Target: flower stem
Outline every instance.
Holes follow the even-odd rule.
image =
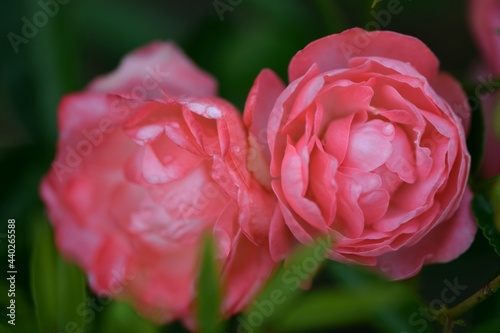
[[[445,319],[443,330],[442,332],[445,333],[452,333],[453,327],[453,321],[447,318],[448,319]]]
[[[494,279],[478,291],[468,298],[455,306],[449,309],[445,310],[444,314],[438,318],[437,318],[444,327],[443,332],[445,333],[452,332],[453,323],[455,319],[471,309],[492,295],[500,289],[500,275]]]

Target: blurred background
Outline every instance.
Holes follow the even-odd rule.
[[[121,58],[130,51],[154,40],[173,40],[200,66],[218,79],[220,95],[242,109],[248,91],[261,68],[272,68],[286,81],[287,67],[290,58],[312,40],[356,26],[372,29],[391,30],[418,37],[433,50],[440,60],[442,69],[450,72],[466,85],[471,85],[471,70],[480,60],[467,26],[465,0],[383,0],[372,8],[373,0],[221,0],[149,1],[127,0],[60,0],[49,15],[37,15],[49,1],[7,0],[2,2],[0,25],[2,36],[0,62],[0,326],[2,332],[83,332],[80,326],[68,328],[65,324],[71,319],[78,323],[85,321],[85,332],[184,332],[180,324],[158,327],[140,318],[126,305],[109,301],[90,319],[75,310],[85,299],[96,297],[87,289],[83,273],[59,257],[53,245],[51,231],[38,195],[38,185],[54,156],[57,137],[57,106],[62,95],[74,91],[82,90],[91,79],[116,68]],[[500,273],[500,260],[479,231],[475,243],[467,253],[453,263],[427,266],[418,277],[395,286],[372,276],[362,270],[331,263],[324,265],[313,286],[312,290],[327,290],[335,300],[322,303],[321,311],[297,312],[294,307],[302,302],[304,295],[297,295],[260,328],[263,332],[439,332],[441,327],[418,311],[440,297],[446,281],[457,281],[468,288],[456,298],[455,303],[466,298]],[[479,333],[500,332],[500,296],[495,295],[465,315],[467,325],[454,331]],[[8,325],[6,316],[7,296],[7,219],[16,219],[16,327]],[[238,319],[233,318],[226,328],[228,333],[236,330]],[[379,303],[372,300],[381,295],[386,295]],[[37,24],[27,28],[27,21]],[[296,322],[290,319],[292,311]]]

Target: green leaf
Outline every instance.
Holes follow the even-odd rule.
[[[60,329],[65,328],[68,332],[67,326],[76,327],[83,331],[84,327],[84,317],[80,313],[86,306],[86,282],[85,277],[81,270],[74,265],[66,263],[60,258],[58,258],[58,274],[57,278],[58,302],[58,325]],[[73,331],[78,331],[78,329],[74,329]]]
[[[467,144],[468,150],[471,156],[470,179],[475,178],[479,171],[483,157],[484,153],[485,139],[485,129],[484,116],[480,105],[477,105],[471,114],[471,118],[470,129],[469,135],[467,139]]]
[[[6,333],[13,333],[10,329],[5,326],[1,324],[0,323],[0,328],[1,332]]]
[[[493,130],[497,138],[497,140],[500,140],[500,100],[498,100],[496,104],[495,108],[493,112],[492,118],[493,126]]]
[[[500,232],[500,177],[496,177],[498,178],[496,182],[493,186],[490,197],[491,199],[494,211],[494,224],[496,228],[497,231]]]
[[[477,194],[474,198],[472,202],[472,206],[476,221],[479,227],[483,232],[484,236],[488,239],[489,243],[494,247],[496,253],[500,256],[500,232],[496,228],[494,222],[494,208],[490,202],[481,194]]]
[[[309,284],[325,259],[325,252],[331,245],[330,239],[324,238],[318,240],[315,244],[298,249],[276,273],[256,299],[239,320],[239,324],[243,326],[250,326],[257,331],[267,332],[266,327],[270,325],[279,317],[283,314],[286,314],[289,308],[294,307],[294,301],[302,291],[301,287]],[[263,317],[258,323],[255,323],[255,317]]]
[[[374,326],[378,327],[382,331],[390,333],[412,332],[417,330],[422,333],[428,333],[435,332],[430,325],[422,321],[422,316],[418,312],[423,305],[420,301],[417,294],[408,289],[408,299],[403,306],[396,308],[392,307],[388,308],[379,308],[370,320]],[[374,283],[384,283],[389,286],[393,283],[385,280],[379,276],[367,271],[361,267],[351,266],[328,261],[326,265],[326,269],[334,279],[342,284],[342,288],[345,288],[359,294],[364,294],[369,287]]]
[[[31,259],[31,285],[35,307],[36,315],[38,322],[40,333],[53,332],[58,330],[57,320],[58,317],[57,312],[57,254],[53,242],[52,233],[48,224],[41,220],[36,229],[32,256]]]
[[[86,305],[85,278],[81,271],[74,266],[66,263],[58,256],[57,251],[55,247],[51,227],[44,221],[38,221],[37,226],[31,262],[31,283],[33,296],[40,333],[59,331],[83,331],[84,325],[84,318],[80,313]]]
[[[294,307],[289,309],[285,315],[281,316],[280,320],[276,323],[276,329],[282,332],[307,331],[324,328],[330,328],[359,323],[373,318],[378,315],[381,309],[388,309],[404,305],[409,299],[408,291],[403,285],[396,283],[388,285],[386,284],[374,283],[366,286],[365,292],[361,294],[357,292],[343,289],[337,289],[315,290],[305,294],[295,303]]]
[[[216,266],[213,240],[209,237],[207,237],[204,242],[201,264],[200,273],[197,284],[198,295],[197,304],[197,315],[200,332],[205,333],[212,333],[219,332],[222,328],[218,325],[221,320],[220,310],[221,296],[221,289],[218,274],[218,270]]]
[[[157,328],[151,323],[145,319],[137,315],[137,313],[127,304],[119,302],[112,302],[106,309],[104,315],[104,321],[101,332],[112,333],[154,333],[158,332]]]
[[[24,318],[30,318],[33,316],[34,310],[26,296],[26,290],[22,287],[22,282],[16,279],[15,302],[15,316],[16,314],[15,326],[11,326],[8,322],[12,318],[5,316],[5,323],[13,333],[22,332],[35,332],[39,329],[35,320],[24,320]],[[0,295],[7,295],[10,286],[7,280],[4,281],[0,281]],[[0,297],[0,306],[3,310],[10,304],[10,297]],[[17,276],[22,279],[21,275]],[[0,332],[4,332],[2,329]]]

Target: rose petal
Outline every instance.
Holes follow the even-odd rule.
[[[311,175],[309,185],[310,189],[308,190],[313,194],[313,199],[317,202],[318,206],[321,210],[324,219],[327,225],[331,225],[334,219],[336,212],[336,202],[335,198],[337,190],[337,185],[334,180],[338,164],[337,160],[323,150],[320,144],[317,142],[315,149],[311,152],[310,173]]]
[[[226,296],[224,300],[223,307],[227,313],[236,313],[242,310],[255,296],[265,283],[270,277],[275,264],[262,245],[259,247],[249,241],[243,233],[239,233],[235,239],[235,245],[227,260],[222,276],[222,284],[224,287]]]
[[[161,97],[163,89],[169,96],[180,97],[187,95],[194,96],[213,96],[216,92],[216,82],[210,75],[200,69],[173,43],[155,42],[136,50],[126,56],[119,65],[118,69],[111,73],[96,79],[89,85],[88,90],[117,94],[138,100],[152,99]]]
[[[472,215],[470,205],[472,197],[471,191],[467,190],[463,196],[461,206],[450,220],[444,222],[437,226],[426,235],[423,240],[414,246],[402,248],[396,252],[388,253],[378,258],[378,262],[377,266],[386,274],[390,277],[395,280],[407,278],[413,276],[418,273],[424,264],[431,263],[447,262],[456,258],[469,248],[474,238],[477,229],[476,224]]]
[[[409,63],[420,73],[429,79],[433,78],[437,72],[438,66],[438,61],[435,56],[426,45],[416,38],[389,31],[378,31],[368,32],[359,28],[353,28],[338,34],[331,35],[317,40],[311,43],[293,57],[289,67],[289,80],[293,81],[306,73],[311,66],[315,63],[319,68],[320,72],[326,72],[335,69],[348,67],[349,60],[354,57],[373,56],[398,60],[405,63]]]
[[[500,5],[498,1],[494,0],[476,0],[474,1],[469,1],[468,12],[467,10],[469,22],[475,40],[478,44],[488,65],[496,75],[500,74],[500,62],[499,58],[500,50],[500,37],[497,30],[500,28]]]
[[[288,145],[284,157],[281,183],[286,200],[296,213],[300,216],[312,226],[322,231],[326,230],[325,222],[317,205],[305,196],[305,191],[307,190],[308,178],[309,161],[303,159],[305,153],[303,147],[299,152],[293,145]]]
[[[395,130],[392,124],[377,119],[361,124],[353,124],[351,128],[349,144],[345,158],[342,164],[347,167],[358,168],[367,171],[372,171],[386,162],[393,152],[391,141],[394,138]]]
[[[469,133],[471,114],[470,106],[464,91],[459,83],[452,77],[448,74],[443,72],[438,74],[431,83],[432,87],[436,90],[437,94],[446,100],[452,108],[455,113],[460,119],[465,132],[467,134]]]
[[[362,191],[362,185],[360,184],[342,167],[338,171],[336,179],[338,186],[337,211],[337,216],[331,228],[340,233],[345,237],[354,238],[359,237],[362,233],[365,227],[363,212],[357,203]]]
[[[367,110],[371,109],[370,104],[372,97],[374,93],[372,88],[363,84],[353,84],[345,87],[329,85],[322,89],[315,100],[317,104],[321,104],[325,116],[324,117],[323,122],[328,123],[335,120],[355,113],[362,110]]]
[[[270,162],[270,154],[267,139],[267,127],[270,114],[275,103],[280,93],[286,88],[281,80],[275,73],[270,70],[265,69],[260,72],[253,85],[246,100],[243,116],[243,120],[249,132],[249,135],[254,138],[255,144],[255,148],[262,153],[266,161]]]
[[[291,83],[280,95],[271,113],[268,124],[268,139],[271,156],[271,164],[270,173],[272,177],[278,177],[281,170],[281,160],[286,147],[287,141],[283,135],[281,135],[281,130],[289,121],[290,112],[289,107],[291,108],[298,92],[311,78],[315,77],[318,73],[316,66],[312,66],[310,70],[301,78]]]

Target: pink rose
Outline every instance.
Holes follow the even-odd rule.
[[[64,97],[59,108],[59,139],[57,153],[53,166],[41,184],[41,193],[55,230],[57,246],[65,256],[75,261],[87,272],[90,285],[94,292],[132,301],[138,311],[152,319],[164,323],[178,318],[193,328],[196,297],[196,281],[199,271],[201,247],[204,234],[212,234],[216,241],[216,259],[223,285],[223,315],[230,316],[248,304],[276,267],[269,254],[267,239],[268,229],[251,228],[257,221],[270,220],[276,206],[273,194],[261,187],[247,168],[247,136],[239,113],[232,105],[214,96],[217,85],[212,78],[197,68],[174,45],[167,43],[154,43],[127,56],[115,73],[97,79],[85,91]]]
[[[500,26],[500,1],[496,0],[469,0],[468,17],[472,32],[487,65],[495,75],[500,75],[500,60],[499,56],[500,52],[500,36],[499,32]]]
[[[490,80],[493,76],[500,77],[500,1],[496,0],[469,0],[469,21],[472,32],[482,54],[487,68],[481,76],[485,77]],[[492,177],[500,174],[500,156],[498,153],[500,150],[500,133],[495,133],[494,124],[500,116],[500,114],[496,108],[500,101],[499,95],[489,92],[489,94],[480,96],[486,122],[486,139],[485,152],[481,171],[484,177]]]
[[[286,88],[270,70],[264,70],[257,78],[247,101],[244,118],[250,133],[250,140],[270,166],[270,173],[258,175],[259,181],[276,192],[283,215],[283,220],[274,220],[270,227],[270,251],[275,259],[284,258],[296,243],[309,243],[318,235],[330,235],[334,242],[329,255],[334,260],[371,266],[396,280],[416,275],[424,263],[447,262],[457,257],[470,246],[477,229],[469,208],[471,193],[467,186],[470,158],[466,147],[464,126],[468,125],[468,106],[465,96],[458,83],[447,74],[438,72],[438,60],[424,44],[415,38],[391,32],[368,32],[357,28],[314,41],[296,54],[289,65],[289,84]]]

